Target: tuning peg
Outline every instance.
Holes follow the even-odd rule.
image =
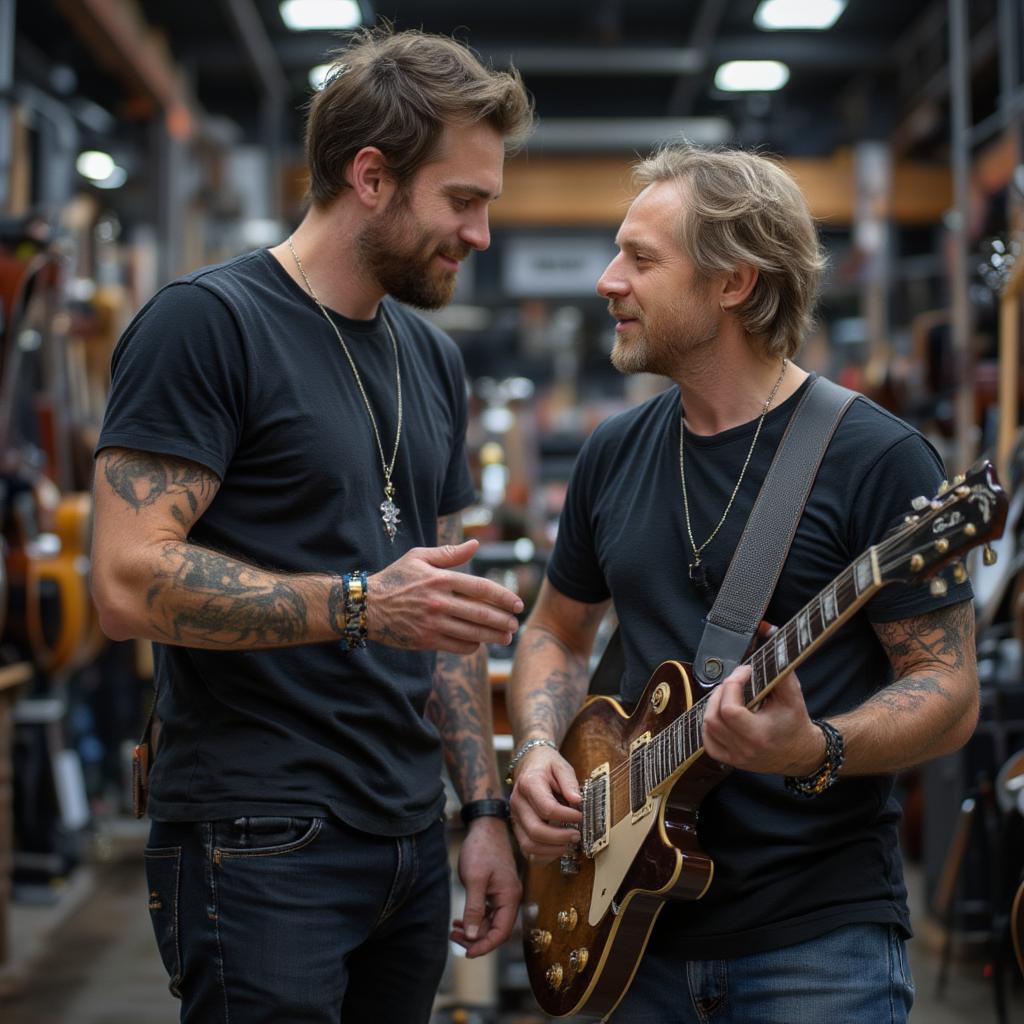
[[[944,579],[940,578],[934,578],[930,585],[930,591],[933,596],[940,597],[945,596],[948,591],[948,585]]]
[[[938,493],[940,496],[946,493],[949,488],[949,481],[944,479],[941,483],[938,489]]]
[[[922,511],[929,506],[930,502],[928,498],[922,495],[912,498],[911,505],[914,510],[918,512]]]
[[[963,583],[968,578],[967,570],[961,562],[955,562],[952,567],[952,574],[956,583]]]
[[[991,566],[997,563],[998,556],[995,550],[990,545],[985,545],[983,551],[983,561],[986,566]]]
[[[963,474],[958,474],[953,478],[952,485],[955,487],[960,485],[964,483],[967,477]]]
[[[971,495],[971,489],[967,484],[962,484],[957,486],[954,493],[958,496],[956,497],[965,498]]]

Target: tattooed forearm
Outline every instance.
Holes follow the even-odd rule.
[[[867,703],[884,709],[895,718],[917,711],[926,705],[930,697],[937,696],[951,704],[955,702],[955,697],[941,679],[934,675],[920,674],[913,674],[895,681],[871,697]]]
[[[462,656],[442,652],[438,654],[432,690],[426,711],[427,716],[437,727],[442,740],[449,775],[462,801],[498,797],[496,766],[493,751],[486,649],[482,648],[472,655]]]
[[[578,708],[586,689],[587,678],[586,663],[581,657],[573,655],[565,643],[544,629],[528,628],[521,643],[522,651],[519,656],[529,658],[536,667],[539,679],[535,679],[532,672],[525,674],[519,686],[513,715],[516,735],[520,739],[531,736],[551,737],[561,740]]]
[[[156,580],[146,593],[152,626],[158,636],[172,643],[199,646],[274,646],[301,643],[308,639],[307,602],[295,583],[209,549],[183,543],[168,543],[163,547],[162,564],[155,574]]]
[[[104,475],[112,490],[137,513],[165,498],[171,498],[170,513],[185,530],[189,529],[212,498],[219,486],[219,478],[206,468],[187,460],[133,450],[110,449],[100,456]]]

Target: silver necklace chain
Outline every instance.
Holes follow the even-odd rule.
[[[385,530],[393,544],[399,522],[400,510],[393,500],[395,492],[392,477],[399,449],[403,422],[403,406],[399,357],[396,337],[382,308],[381,315],[392,345],[395,361],[397,416],[396,434],[390,462],[386,460],[379,430],[368,396],[355,362],[339,328],[314,290],[289,235],[287,242],[288,247],[309,293],[323,315],[334,331],[350,367],[367,411],[376,441],[385,483],[385,500],[380,507]]]
[[[717,524],[703,543],[698,546],[695,541],[691,524],[685,473],[685,423],[682,411],[680,417],[679,463],[685,523],[694,559],[688,566],[690,579],[704,588],[708,585],[706,572],[701,561],[701,553],[711,542],[723,526],[735,500],[750,462],[766,416],[786,373],[788,359],[783,358],[781,371],[767,399],[764,403],[750,447],[736,483],[724,511]]]

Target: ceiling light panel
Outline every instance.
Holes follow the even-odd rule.
[[[846,0],[762,0],[754,15],[754,22],[757,27],[766,30],[827,30],[833,26],[846,7]]]
[[[350,29],[358,27],[363,22],[359,3],[354,0],[283,0],[279,6],[280,15],[286,27],[293,31],[329,30]]]
[[[715,86],[722,91],[735,92],[762,92],[775,91],[784,87],[789,79],[789,67],[780,61],[757,61],[737,60],[723,63],[717,70],[715,76]]]

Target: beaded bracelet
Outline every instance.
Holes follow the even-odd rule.
[[[842,735],[834,726],[823,720],[812,719],[813,724],[819,727],[824,734],[826,746],[823,763],[814,771],[808,775],[801,777],[786,776],[785,787],[792,792],[808,797],[814,797],[831,787],[836,781],[844,760],[844,743]]]
[[[366,571],[356,571],[351,573],[346,573],[342,578],[342,584],[344,600],[344,624],[340,643],[343,651],[347,652],[360,648],[365,648],[367,637],[367,626],[366,603],[368,590],[367,575]]]

